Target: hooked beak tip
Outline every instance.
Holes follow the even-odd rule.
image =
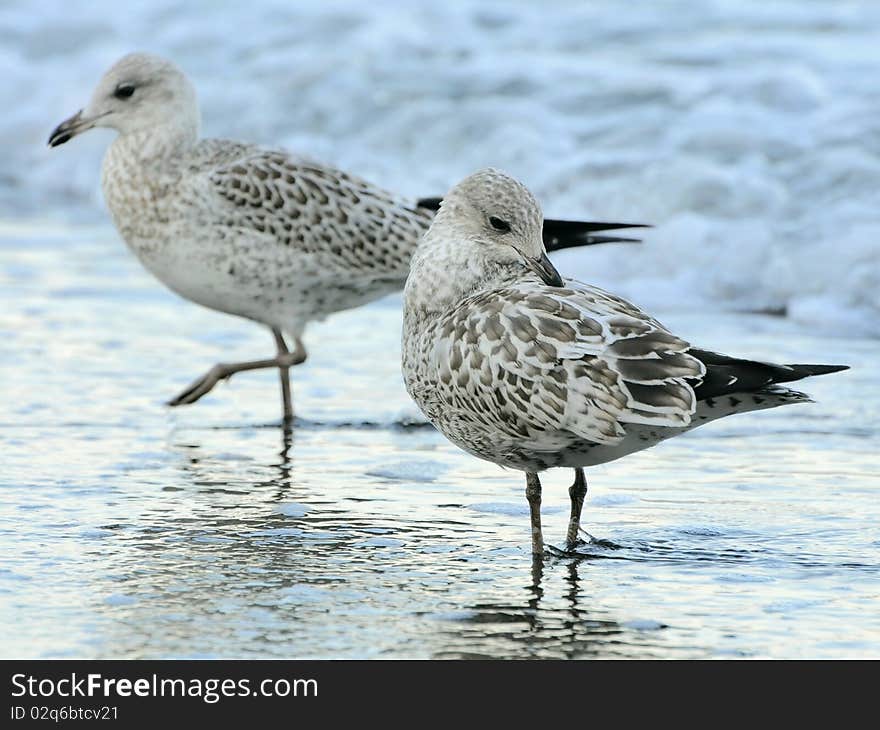
[[[530,261],[531,267],[536,274],[541,278],[543,282],[549,286],[556,287],[564,287],[564,281],[558,271],[544,252],[540,257]]]
[[[67,142],[82,130],[82,110],[81,110],[57,126],[52,132],[49,137],[48,142],[48,147],[57,147]]]
[[[50,136],[48,143],[48,147],[56,147],[65,143],[71,139],[73,135],[68,132],[60,132],[56,130]]]
[[[546,284],[550,286],[560,288],[564,286],[564,282],[561,276],[557,271],[554,274],[544,279]]]

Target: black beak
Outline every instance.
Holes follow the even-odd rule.
[[[555,287],[563,287],[564,283],[562,277],[547,256],[545,252],[538,259],[526,259],[528,265],[542,280],[545,284]]]
[[[50,135],[48,142],[49,147],[57,147],[67,142],[79,133],[83,129],[82,109],[76,114],[64,121],[55,128]]]

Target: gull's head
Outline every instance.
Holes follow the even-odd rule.
[[[487,168],[470,175],[459,183],[444,197],[441,209],[432,225],[432,237],[448,238],[455,250],[446,252],[465,268],[477,273],[527,268],[535,273],[549,286],[563,286],[562,279],[547,257],[542,237],[543,215],[540,205],[530,191],[516,179],[496,169]]]
[[[59,125],[51,134],[48,143],[53,147],[63,144],[84,131],[97,127],[106,127],[117,131],[122,135],[159,129],[171,129],[182,135],[195,138],[198,134],[199,116],[196,94],[193,86],[180,69],[168,60],[147,53],[132,53],[121,58],[102,77],[86,107]]]

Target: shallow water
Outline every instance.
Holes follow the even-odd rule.
[[[584,526],[621,547],[586,549],[581,559],[548,558],[539,566],[531,561],[523,478],[458,452],[420,419],[406,395],[398,372],[399,301],[393,298],[314,327],[307,335],[310,360],[293,371],[299,421],[290,436],[277,425],[280,403],[275,375],[241,374],[194,407],[172,411],[161,404],[214,362],[271,353],[271,338],[257,327],[180,302],[143,273],[108,228],[51,230],[8,225],[0,229],[0,650],[5,657],[822,657],[880,656],[880,479],[877,340],[817,337],[781,318],[666,312],[663,318],[682,334],[707,347],[783,361],[847,362],[854,370],[803,384],[819,402],[728,419],[628,459],[592,469]],[[551,471],[545,479],[545,536],[560,546],[566,526],[568,473]]]

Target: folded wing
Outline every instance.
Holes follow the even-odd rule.
[[[432,365],[438,369],[443,398],[451,405],[501,414],[502,425],[510,435],[538,439],[549,431],[567,430],[595,443],[612,444],[622,440],[627,423],[676,427],[687,426],[696,407],[694,387],[706,373],[704,364],[688,352],[690,346],[635,306],[604,291],[574,282],[561,289],[529,281],[501,290],[480,294],[466,301],[438,323]]]
[[[431,215],[386,191],[347,173],[280,151],[242,145],[236,156],[208,165],[203,180],[206,195],[210,195],[225,224],[285,246],[351,267],[365,276],[396,274],[405,279],[412,250],[430,223]]]

